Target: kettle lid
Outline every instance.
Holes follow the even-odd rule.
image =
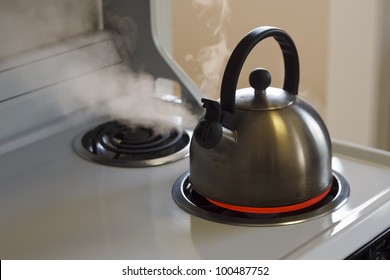
[[[269,86],[271,82],[271,75],[266,69],[262,68],[255,68],[251,73],[249,77],[249,82],[252,88],[247,88],[236,90],[235,106],[237,109],[246,110],[272,110],[279,109],[292,104],[296,100],[296,95],[288,92],[283,89],[275,88]]]

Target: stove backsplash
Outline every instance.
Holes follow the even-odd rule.
[[[101,25],[102,19],[100,15],[100,0],[58,0],[54,1],[48,0],[32,0],[28,1],[20,0],[14,0],[12,1],[0,1],[0,34],[2,43],[0,45],[0,59],[14,55],[18,53],[27,51],[66,39],[81,34],[93,31],[98,30]]]
[[[36,14],[32,12],[26,16],[26,22],[14,25],[20,27],[34,20],[34,15],[40,17],[47,27],[40,29],[40,20],[31,25],[41,31],[27,29],[31,36],[37,35],[34,42],[27,39],[23,50],[14,48],[15,56],[8,50],[2,51],[6,58],[0,59],[0,141],[6,141],[17,136],[21,133],[29,130],[33,131],[43,125],[47,125],[68,114],[82,109],[101,106],[102,101],[111,100],[101,113],[115,112],[114,117],[123,117],[121,112],[131,112],[136,115],[142,112],[148,115],[148,110],[139,104],[140,101],[150,103],[144,100],[149,94],[152,98],[152,108],[158,104],[160,115],[165,115],[170,108],[180,108],[175,114],[185,115],[188,110],[190,118],[196,117],[201,111],[199,106],[200,94],[197,88],[161,46],[155,33],[156,1],[134,0],[130,1],[104,0],[91,0],[80,3],[76,1],[66,1],[51,9],[46,0],[34,0],[35,7],[30,7]],[[19,0],[8,4],[0,3],[6,7],[0,9],[2,14],[7,10],[12,14],[23,11],[28,8],[22,6]],[[136,96],[125,101],[131,105],[127,106],[123,99],[114,99],[129,91],[136,92]],[[73,16],[62,18],[56,18],[62,11]],[[172,93],[174,102],[161,102]],[[0,29],[0,34],[10,34],[4,25]],[[151,87],[155,87],[153,94],[146,91]],[[178,101],[184,101],[185,105],[177,105]],[[52,19],[54,23],[51,28],[49,23]],[[164,103],[170,107],[159,106]],[[71,13],[75,8],[79,12]],[[39,11],[39,6],[46,6]],[[26,38],[21,32],[21,37]]]

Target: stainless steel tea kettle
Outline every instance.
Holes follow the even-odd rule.
[[[253,30],[242,39],[234,50],[227,64],[222,81],[220,102],[202,98],[206,111],[194,131],[190,149],[190,181],[194,190],[219,206],[234,210],[238,209],[247,212],[261,212],[271,209],[269,213],[294,210],[309,206],[320,199],[329,190],[332,181],[331,156],[331,142],[327,128],[318,113],[307,103],[297,96],[299,80],[299,60],[294,42],[285,31],[274,27],[260,27]],[[252,88],[236,90],[238,80],[241,69],[248,55],[257,43],[271,36],[279,43],[284,59],[285,75],[283,89],[269,87],[272,78],[267,70],[260,68],[256,69],[250,74],[249,81]]]

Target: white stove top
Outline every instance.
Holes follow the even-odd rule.
[[[99,34],[89,39],[85,39],[39,53],[32,58],[28,56],[0,66],[0,259],[301,259],[343,259],[390,226],[390,153],[344,143],[334,142],[333,168],[346,178],[350,186],[350,196],[347,202],[337,211],[317,219],[293,225],[262,227],[249,227],[221,224],[192,216],[176,205],[171,195],[173,183],[188,169],[188,158],[164,165],[144,168],[127,168],[103,166],[83,159],[74,152],[72,145],[73,139],[81,132],[100,124],[103,120],[80,110],[80,105],[60,111],[55,102],[75,88],[80,89],[79,95],[96,89],[81,86],[97,73],[104,73],[120,66],[121,60],[113,49],[110,37],[105,34]],[[77,66],[80,59],[86,53],[96,59],[80,70]],[[66,71],[51,75],[50,69],[65,61],[70,68]],[[112,55],[103,59],[99,55],[101,50]],[[37,67],[45,71],[36,71]]]
[[[103,166],[80,158],[72,149],[72,140],[79,132],[96,125],[100,121],[89,121],[83,117],[75,115],[57,124],[52,135],[26,143],[19,147],[3,152],[0,158],[0,227],[0,259],[7,259],[275,259],[294,258],[335,259],[344,258],[384,230],[389,227],[390,199],[390,155],[383,152],[338,142],[334,143],[334,169],[344,175],[351,187],[350,197],[345,205],[332,214],[310,221],[294,225],[267,227],[249,227],[226,225],[191,216],[178,207],[172,199],[171,192],[175,180],[188,169],[188,158],[158,167],[138,168],[123,168]]]

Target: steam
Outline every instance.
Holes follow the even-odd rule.
[[[178,125],[193,126],[196,122],[197,118],[180,99],[180,94],[176,90],[174,81],[157,78],[146,72],[134,72],[133,58],[138,34],[138,28],[134,20],[129,17],[120,17],[114,14],[109,19],[111,26],[114,26],[121,36],[115,40],[115,52],[117,51],[124,63],[121,65],[117,65],[104,69],[82,78],[80,83],[69,91],[71,94],[62,98],[61,103],[61,107],[66,109],[67,104],[73,106],[75,102],[92,113],[99,115],[103,115],[113,119],[119,119],[123,122],[126,122],[129,126],[147,123],[157,131],[160,129],[160,121],[173,123]],[[85,65],[94,64],[99,57],[104,60],[106,56],[115,55],[117,54],[101,53],[97,55],[83,55],[83,62]],[[163,98],[171,100],[165,102]]]
[[[147,73],[133,73],[129,70],[122,72],[122,76],[117,77],[117,81],[120,86],[118,91],[120,95],[107,101],[102,107],[102,111],[116,119],[128,120],[132,123],[143,122],[148,121],[152,123],[156,121],[174,122],[178,125],[187,124],[191,124],[195,122],[196,118],[184,104],[167,101],[163,101],[160,97],[167,96],[173,97],[173,87],[169,85],[165,87],[160,85],[154,77]]]
[[[81,108],[99,116],[104,116],[113,119],[119,119],[131,125],[135,125],[142,123],[156,124],[155,130],[158,130],[159,121],[174,123],[177,125],[192,125],[196,120],[196,118],[187,107],[183,104],[161,100],[161,96],[174,96],[173,88],[168,80],[168,86],[162,86],[154,77],[147,73],[135,73],[125,65],[117,66],[119,65],[82,77],[69,85],[68,95],[62,96],[59,104],[62,110],[70,110],[67,108],[74,108],[76,103]]]
[[[227,42],[226,38],[220,38],[220,42],[216,44],[206,47],[200,50],[197,60],[201,62],[201,79],[200,88],[206,95],[216,99],[219,95],[220,81],[223,71],[226,59],[230,55],[230,51],[227,47]]]
[[[228,0],[193,0],[193,5],[196,7],[200,6],[203,10],[199,13],[199,16],[202,17],[209,11],[214,8],[216,8],[220,10],[220,14],[218,18],[209,18],[206,22],[207,27],[213,29],[213,35],[217,35],[219,33],[224,31],[224,25],[229,18],[230,16],[230,10],[228,2]]]
[[[112,21],[117,23],[117,29],[122,36],[122,42],[123,48],[118,50],[124,63],[111,66],[106,58],[115,54],[103,52],[93,54],[86,52],[82,54],[82,48],[78,49],[72,61],[66,61],[60,64],[54,69],[46,69],[48,74],[56,73],[48,76],[60,76],[66,78],[66,82],[56,84],[64,92],[56,103],[61,111],[65,114],[81,109],[116,119],[123,119],[131,121],[160,120],[186,124],[196,122],[196,118],[185,105],[172,102],[162,101],[161,96],[175,96],[174,85],[162,87],[158,80],[147,73],[136,73],[125,65],[130,65],[138,34],[138,29],[134,20],[130,18],[119,17],[113,16]],[[36,0],[27,5],[21,0],[4,1],[0,13],[1,33],[7,35],[5,40],[9,44],[3,44],[0,48],[0,55],[7,56],[13,55],[18,52],[36,48],[95,30],[98,24],[98,1],[92,0],[80,1],[74,0],[60,1],[54,5],[51,0]],[[223,63],[218,58],[220,52],[226,51],[226,41],[202,50],[199,54],[199,58],[205,61],[217,61],[217,65]],[[198,5],[205,7],[217,5],[222,7],[221,11],[226,14],[228,10],[225,1],[198,1]],[[214,35],[223,38],[223,21],[211,21],[207,24],[214,29]],[[215,80],[214,72],[215,65],[204,65],[204,76]],[[103,60],[101,68],[98,72],[96,67],[98,59]],[[204,88],[208,86],[205,79]],[[51,98],[48,103],[54,102]],[[127,55],[128,59],[123,59]]]
[[[128,120],[133,123],[158,120],[163,121],[174,121],[178,123],[192,124],[196,122],[196,117],[182,104],[171,102],[162,101],[160,97],[165,95],[174,97],[173,86],[161,87],[161,83],[148,73],[136,73],[124,66],[105,70],[90,80],[86,86],[81,85],[77,88],[89,89],[79,93],[73,90],[74,94],[68,97],[69,102],[78,102],[94,110],[99,109],[96,113],[107,115],[115,119]],[[198,16],[205,19],[205,23],[216,43],[201,49],[196,57],[188,55],[186,60],[196,60],[201,64],[200,88],[206,96],[215,99],[219,97],[220,80],[224,69],[226,60],[230,54],[227,43],[226,23],[229,19],[230,11],[228,0],[193,0],[193,5],[200,10]],[[138,33],[136,23],[130,18],[118,18],[114,15],[110,18],[111,24],[115,26],[124,39],[123,44],[124,49],[118,50],[122,55],[126,53],[130,60],[127,64],[131,64],[131,59]],[[218,10],[219,16],[209,14]],[[92,60],[97,58],[91,56]]]
[[[219,90],[222,76],[227,58],[230,56],[231,52],[227,45],[227,35],[226,24],[229,20],[230,16],[230,9],[228,0],[193,0],[194,7],[202,9],[197,16],[206,19],[205,23],[207,28],[211,30],[211,34],[217,41],[217,43],[202,48],[199,52],[196,57],[190,54],[185,57],[186,61],[197,61],[201,66],[201,72],[199,76],[200,85],[199,86],[202,92],[207,96],[213,99],[217,99],[219,96]],[[212,11],[219,11],[218,17],[207,15]]]

